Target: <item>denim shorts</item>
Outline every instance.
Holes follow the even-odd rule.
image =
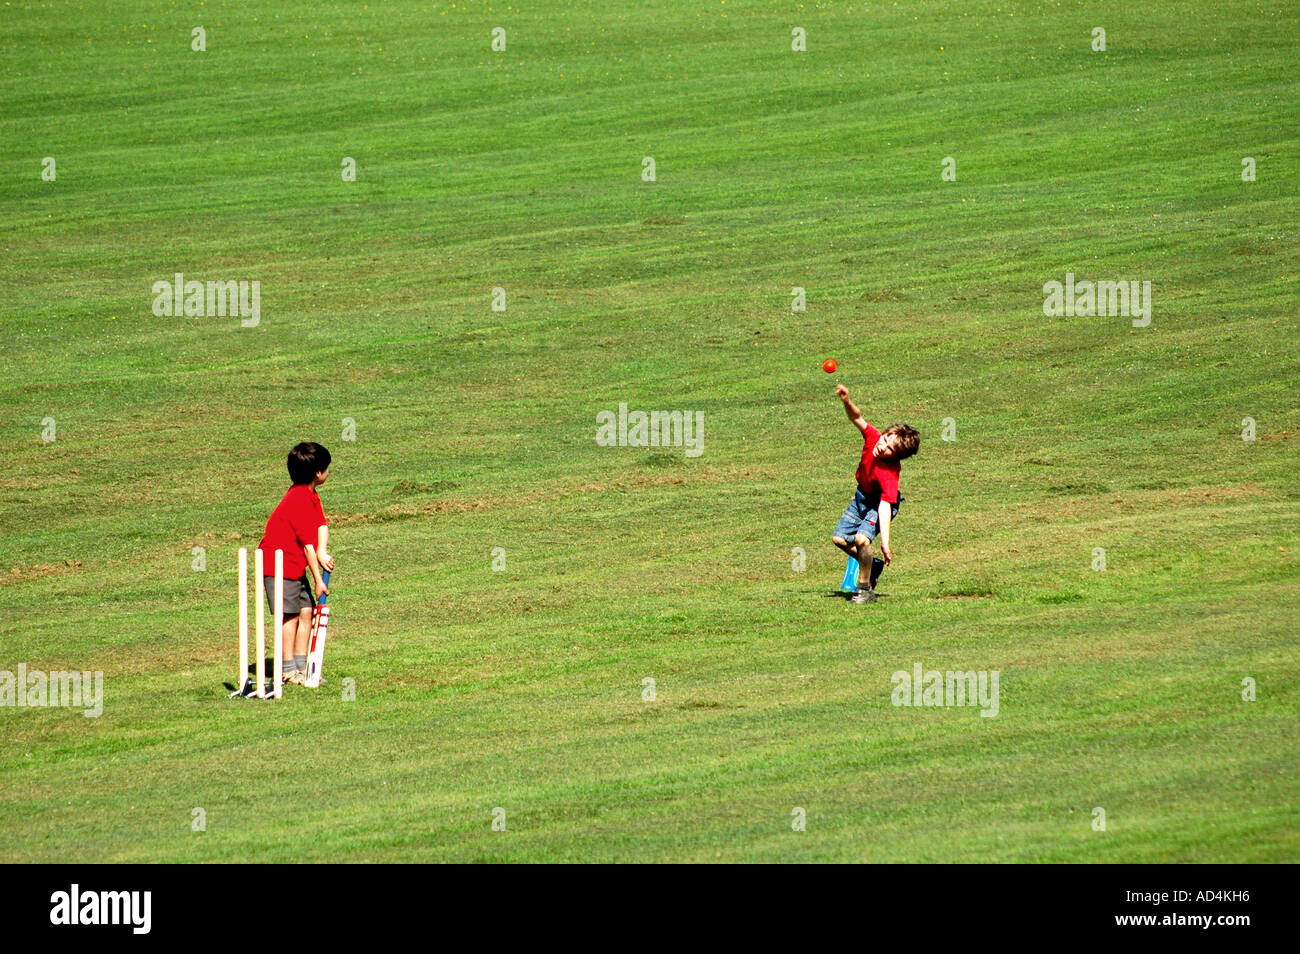
[[[864,534],[868,540],[875,540],[879,530],[878,498],[870,498],[858,487],[852,500],[841,517],[833,532],[833,536],[841,538],[851,544],[858,533]],[[891,519],[896,518],[903,498],[900,494],[898,503],[891,504]]]

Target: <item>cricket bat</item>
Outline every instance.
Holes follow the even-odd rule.
[[[314,608],[310,633],[307,672],[305,683],[307,687],[316,688],[320,685],[327,634],[329,609],[326,604],[328,593],[320,595]],[[329,570],[322,573],[323,582],[328,586],[330,578]]]

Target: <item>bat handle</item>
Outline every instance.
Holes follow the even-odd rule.
[[[326,586],[328,586],[330,578],[330,571],[324,570],[322,574],[323,581]],[[319,597],[318,601],[318,605],[325,605],[328,597],[328,593]]]

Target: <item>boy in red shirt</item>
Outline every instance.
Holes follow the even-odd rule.
[[[899,495],[900,462],[916,453],[919,448],[919,433],[909,425],[894,424],[881,433],[866,422],[856,406],[849,399],[848,388],[837,384],[836,391],[850,420],[864,436],[862,454],[856,473],[857,491],[833,532],[832,539],[836,546],[858,561],[861,567],[870,567],[869,577],[864,588],[861,576],[850,600],[856,604],[876,600],[874,586],[883,568],[891,562],[890,527],[903,498]],[[871,559],[870,544],[879,531],[882,558]]]
[[[328,524],[316,489],[327,480],[331,456],[323,446],[308,441],[295,446],[288,454],[287,465],[292,485],[269,517],[259,548],[264,552],[265,568],[272,569],[275,549],[283,550],[284,601],[279,611],[283,634],[283,682],[301,686],[305,679],[312,612],[315,600],[308,585],[307,569],[311,572],[317,595],[329,593],[322,577],[322,570],[333,572],[334,562],[328,552]],[[267,599],[274,615],[274,575],[262,578]]]

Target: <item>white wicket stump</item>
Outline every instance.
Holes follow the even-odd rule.
[[[256,645],[255,670],[255,695],[259,698],[265,698],[265,653],[264,608],[260,593],[264,588],[264,554],[260,548],[255,551],[255,591],[253,597],[256,606],[255,617]]]
[[[274,559],[273,612],[273,624],[275,628],[273,670],[273,696],[278,699],[282,697],[283,674],[282,654],[283,649],[283,550],[276,549]]]
[[[267,699],[265,663],[265,634],[263,596],[264,584],[264,554],[260,548],[254,552],[254,575],[256,584],[253,595],[255,603],[255,682],[249,688],[248,669],[249,638],[247,603],[249,594],[248,587],[247,548],[240,548],[238,552],[239,598],[239,673],[235,695],[249,695]],[[274,657],[272,671],[274,681],[270,697],[281,698],[283,671],[283,550],[277,549],[274,554],[274,571],[272,624],[275,628],[273,640]]]

